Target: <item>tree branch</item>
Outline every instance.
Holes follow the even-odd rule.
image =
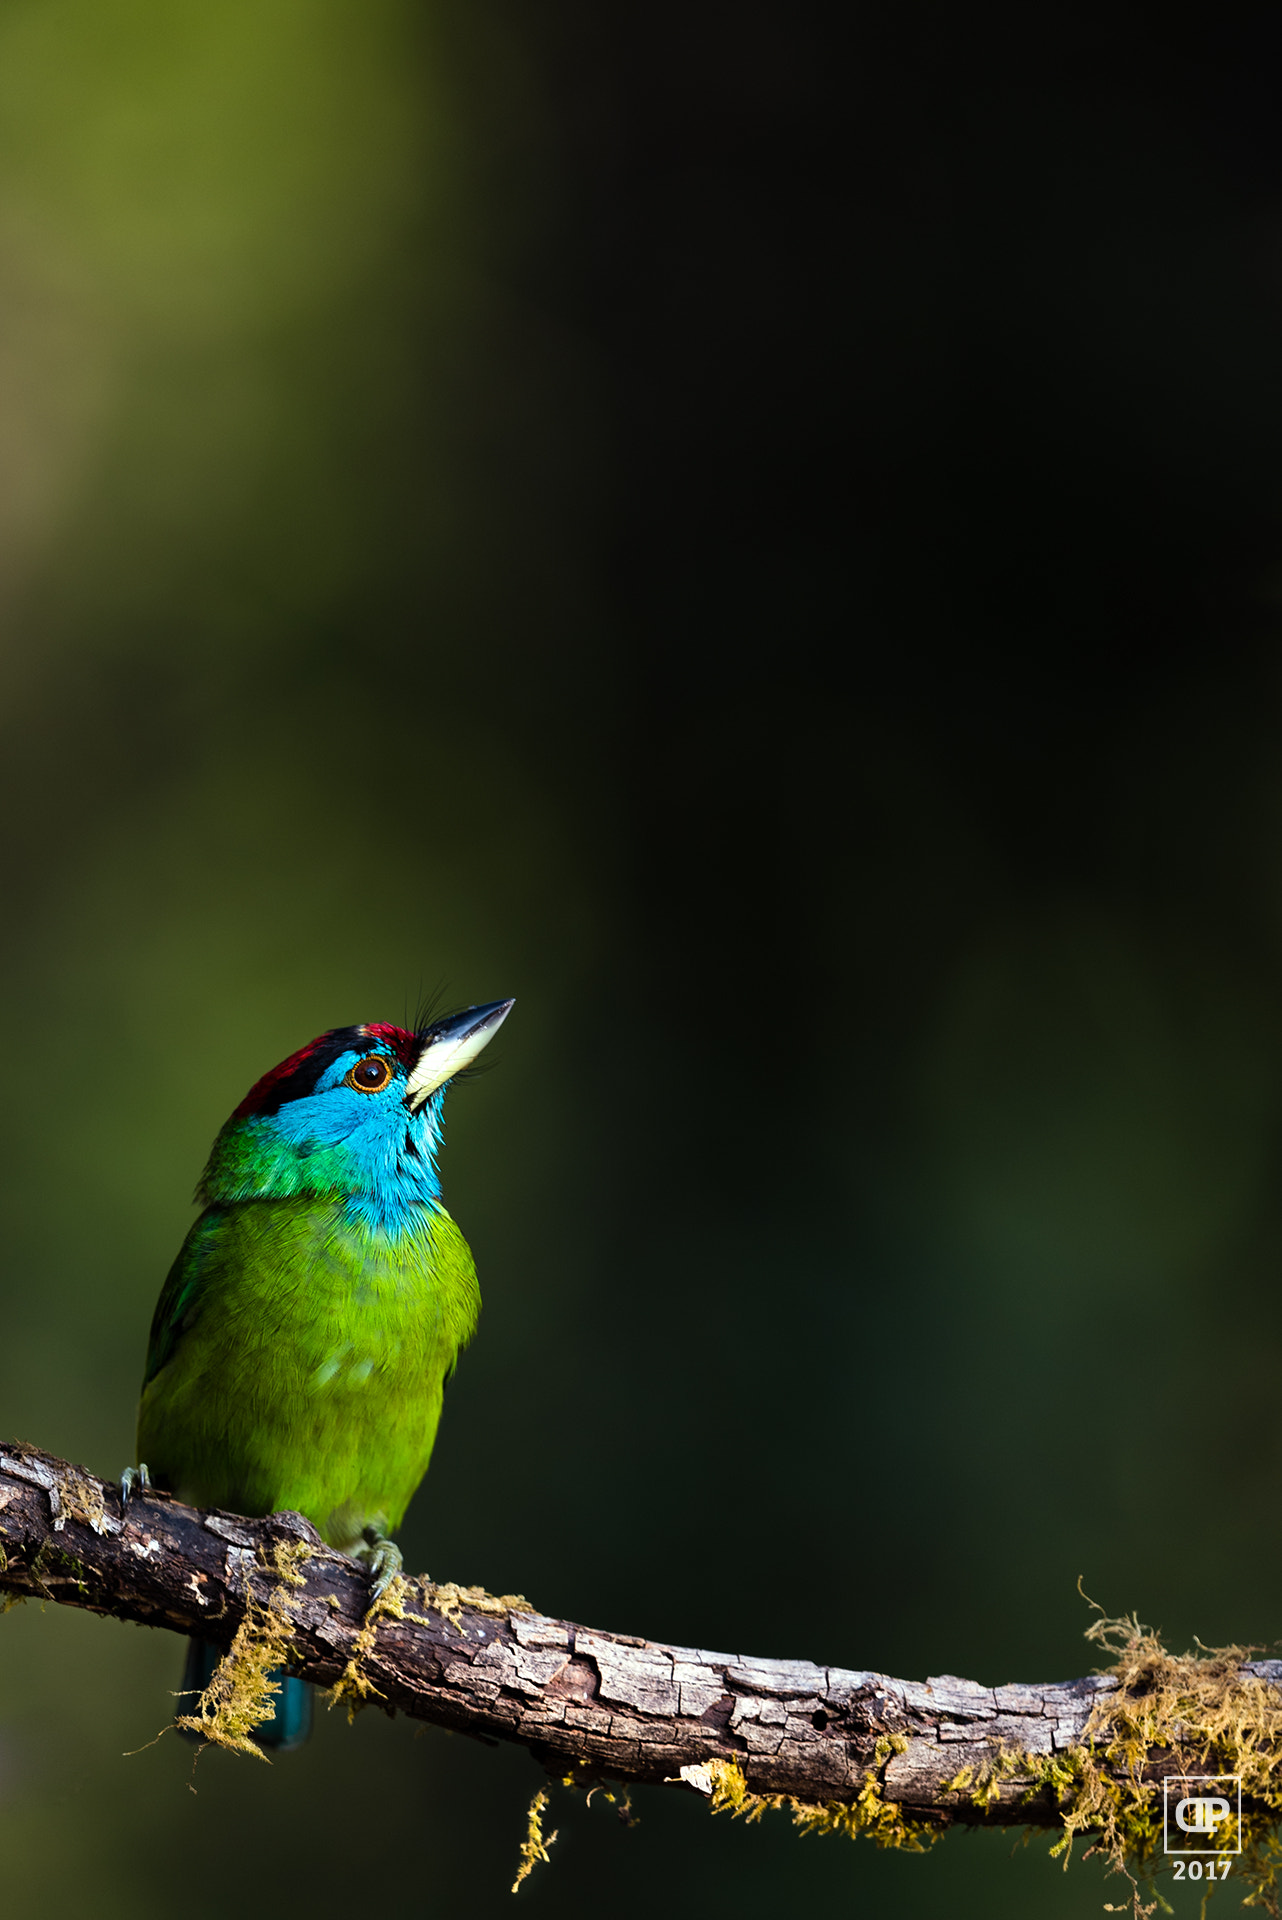
[[[323,1545],[308,1521],[289,1513],[258,1520],[196,1511],[161,1493],[135,1498],[122,1525],[118,1488],[30,1446],[15,1444],[0,1453],[0,1589],[207,1638],[226,1647],[244,1620],[285,1611],[296,1671],[324,1686],[342,1683],[412,1717],[474,1735],[524,1743],[551,1772],[584,1782],[601,1777],[711,1791],[718,1761],[735,1763],[749,1792],[841,1807],[867,1796],[871,1777],[880,1797],[925,1824],[1061,1824],[1056,1792],[1032,1763],[1001,1778],[1001,1755],[1072,1756],[1094,1705],[1120,1683],[1099,1675],[1057,1684],[989,1687],[947,1675],[916,1684],[874,1673],[669,1646],[547,1618],[520,1601],[495,1602],[481,1592],[412,1581],[398,1591],[402,1612],[366,1617],[370,1584],[364,1568]],[[1155,1774],[1184,1771],[1178,1751],[1169,1745],[1147,1755]],[[982,1804],[948,1783],[969,1769],[971,1780],[990,1778]],[[1242,1671],[1272,1683],[1282,1678],[1282,1662],[1257,1662]],[[293,1563],[288,1591],[282,1584],[282,1546]]]

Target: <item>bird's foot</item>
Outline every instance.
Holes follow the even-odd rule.
[[[395,1542],[386,1537],[374,1526],[364,1528],[365,1546],[358,1550],[357,1557],[364,1561],[372,1576],[371,1605],[380,1599],[392,1581],[403,1570],[403,1555]]]
[[[127,1467],[122,1473],[120,1481],[120,1500],[122,1521],[125,1516],[130,1500],[151,1490],[151,1481],[146,1463],[141,1463],[136,1467]]]

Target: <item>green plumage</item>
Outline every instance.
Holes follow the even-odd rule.
[[[249,1201],[209,1208],[193,1227],[166,1282],[154,1320],[138,1426],[138,1458],[148,1463],[153,1478],[193,1504],[253,1515],[292,1508],[308,1516],[331,1546],[356,1550],[367,1527],[392,1534],[429,1463],[446,1378],[475,1327],[480,1301],[472,1257],[460,1231],[438,1203],[408,1230],[391,1235],[354,1217],[342,1198],[332,1195]]]
[[[510,1001],[469,1008],[414,1033],[382,1022],[335,1030],[318,1037],[256,1083],[216,1138],[196,1196],[204,1206],[166,1280],[153,1320],[138,1421],[138,1464],[122,1476],[122,1502],[154,1482],[193,1505],[255,1516],[292,1509],[310,1520],[328,1545],[366,1560],[375,1600],[400,1571],[401,1554],[391,1537],[430,1462],[446,1381],[475,1326],[481,1304],[470,1250],[441,1203],[436,1161],[445,1088],[487,1042],[511,1009]],[[277,1674],[275,1713],[253,1735],[260,1745],[283,1751],[305,1739],[311,1718],[311,1691],[299,1677]],[[222,1655],[220,1645],[192,1640],[184,1692],[203,1694]]]

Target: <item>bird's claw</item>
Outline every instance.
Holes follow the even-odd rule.
[[[403,1570],[403,1555],[395,1542],[381,1535],[374,1527],[365,1529],[366,1545],[359,1550],[358,1557],[364,1561],[372,1576],[371,1605],[380,1599],[393,1580]]]
[[[151,1483],[148,1469],[145,1463],[141,1463],[136,1467],[127,1467],[122,1473],[120,1480],[120,1500],[122,1521],[125,1516],[130,1500],[151,1490]]]

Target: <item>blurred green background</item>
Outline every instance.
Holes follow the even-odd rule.
[[[0,1105],[0,1427],[113,1476],[127,1462],[146,1328],[212,1134],[253,1078],[320,1028],[403,1013],[438,985],[451,1004],[516,994],[495,1070],[450,1099],[444,1185],[479,1263],[487,1309],[403,1537],[409,1563],[622,1632],[924,1676],[1062,1679],[1092,1666],[1076,1584],[1187,1643],[1282,1637],[1279,1420],[1282,1060],[1280,557],[1282,146],[1276,21],[1230,10],[1160,44],[1114,9],[1024,15],[909,7],[396,0],[3,0],[0,23],[0,977],[12,1097]],[[505,1913],[533,1762],[368,1713],[271,1768],[209,1756],[160,1742],[182,1654],[170,1637],[31,1605],[0,1621],[0,1881],[12,1912],[149,1917],[358,1905]],[[714,1821],[692,1800],[646,1793],[635,1831],[561,1793],[555,1854],[518,1897],[542,1913],[1087,1915],[1119,1890],[1005,1836],[953,1836],[925,1860]]]

